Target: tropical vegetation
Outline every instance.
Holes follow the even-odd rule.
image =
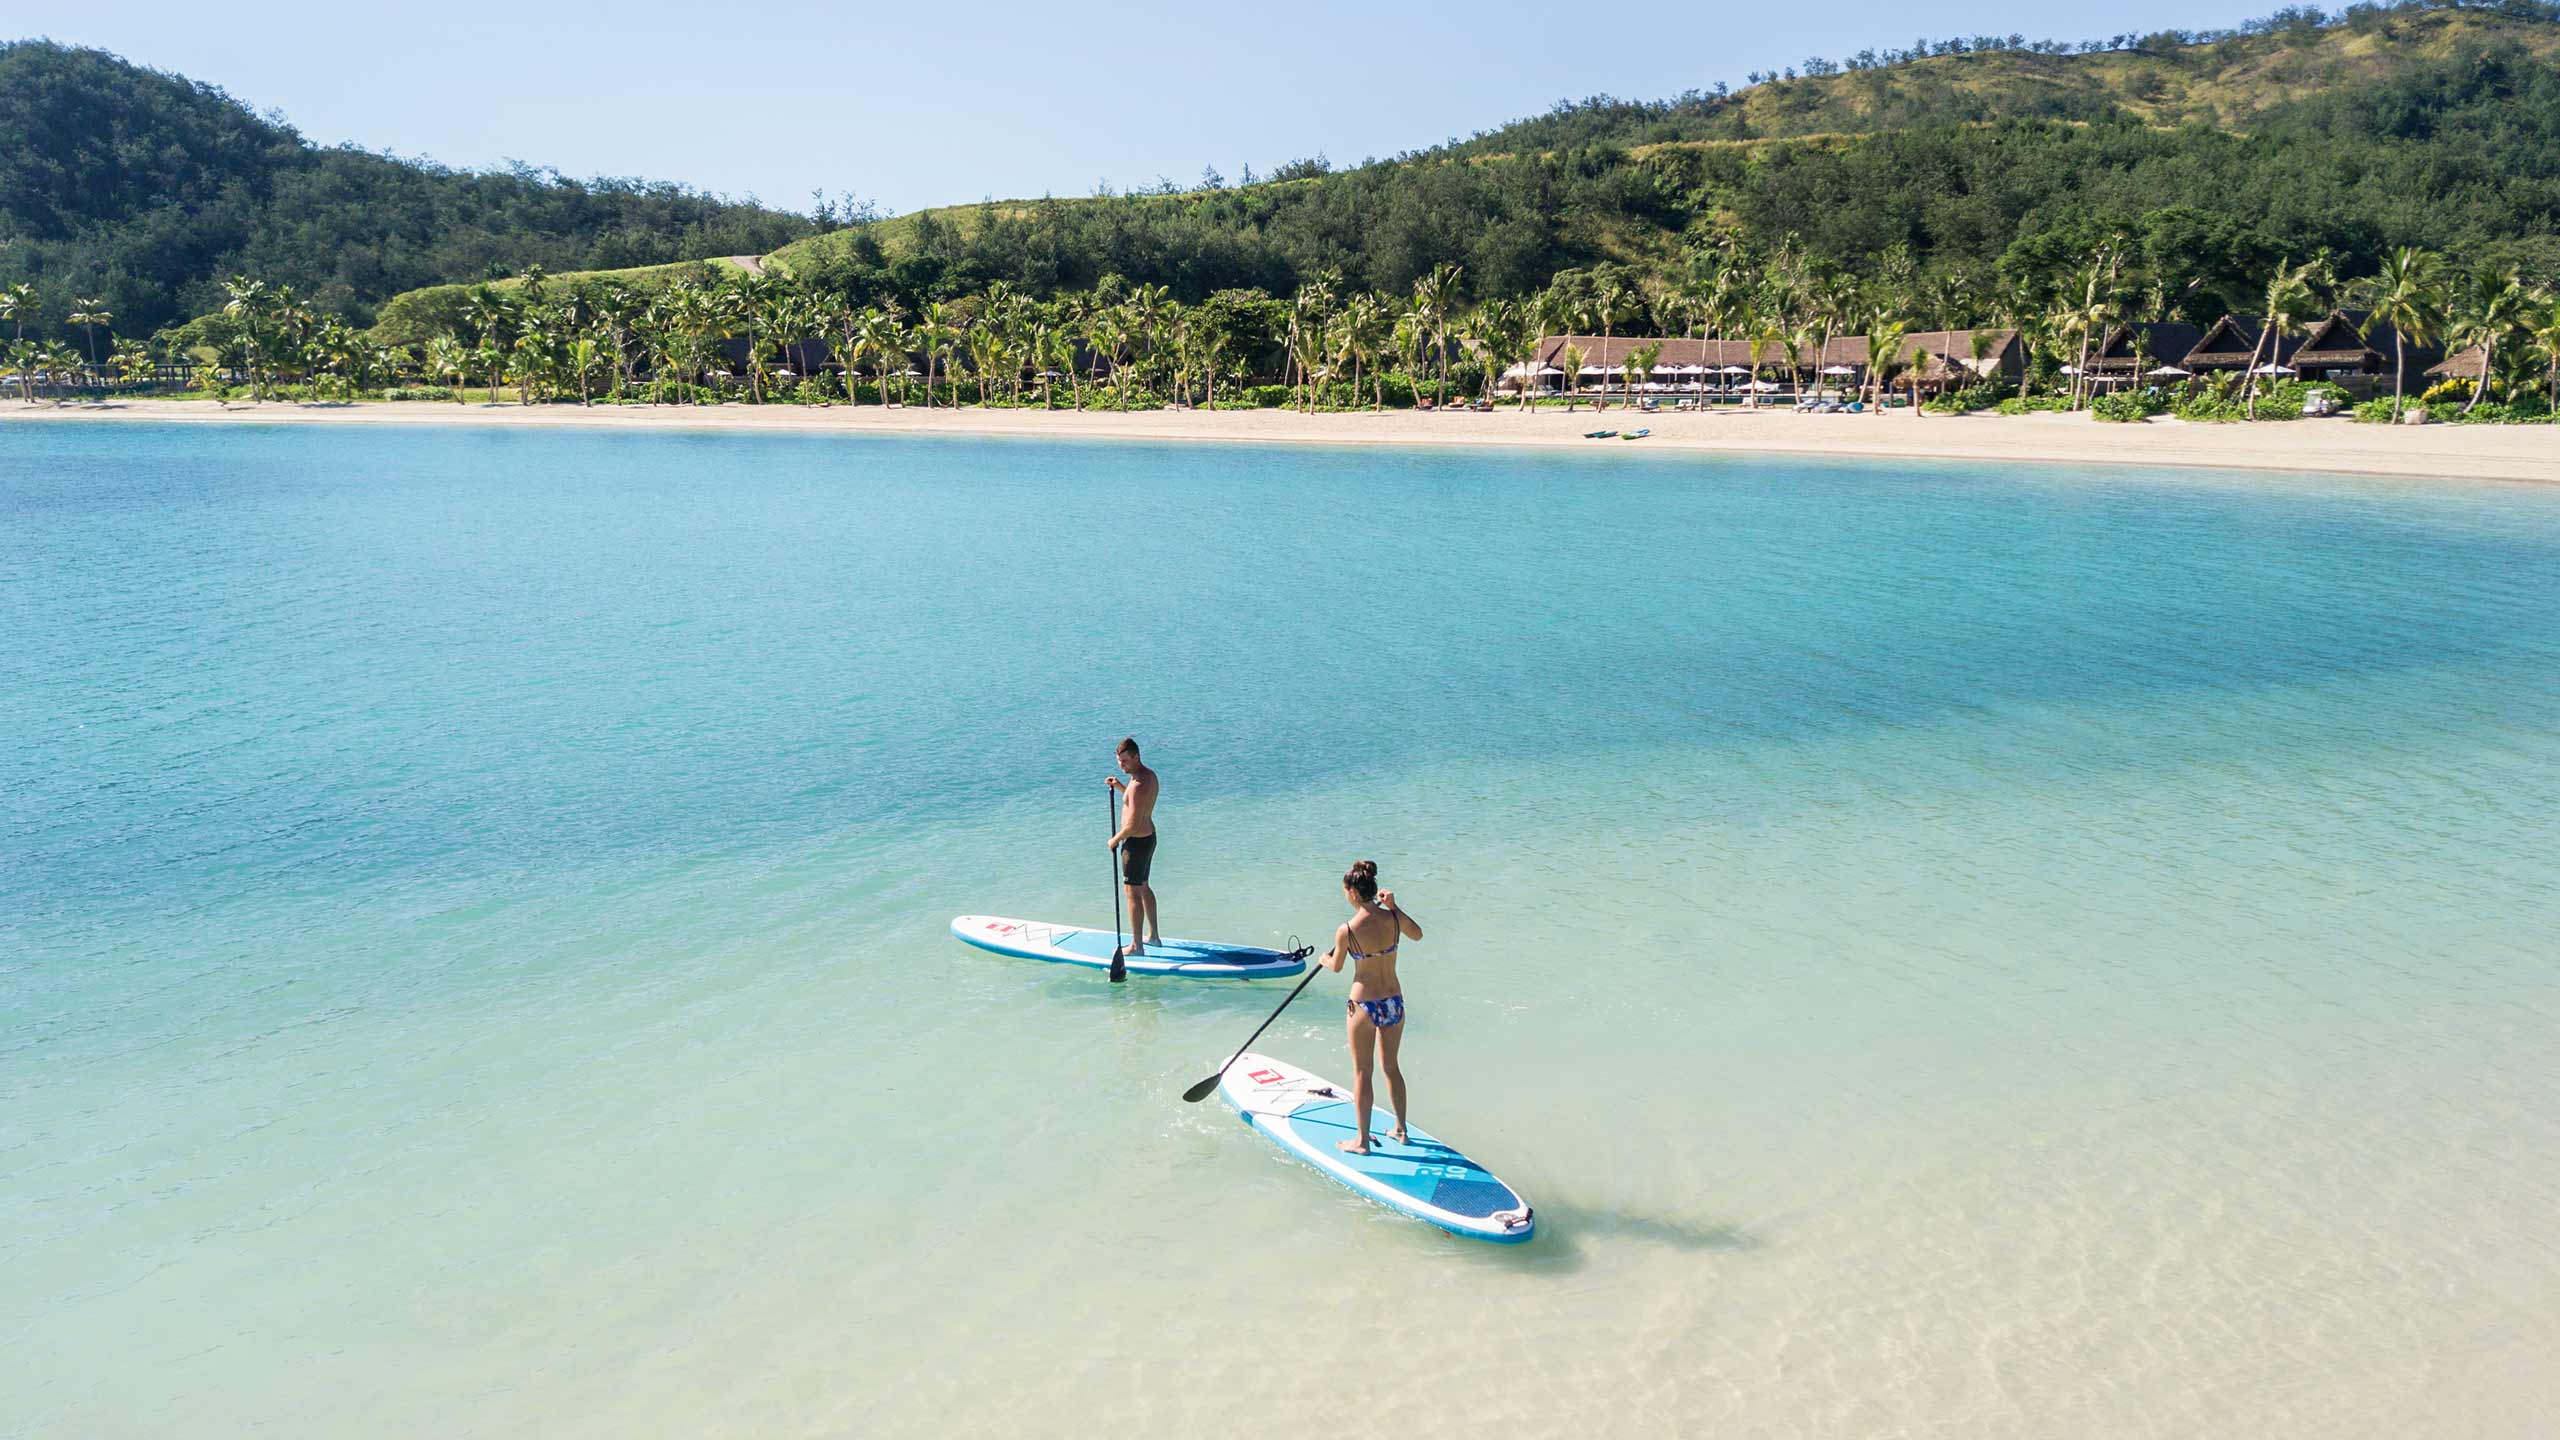
[[[0,253],[0,305],[20,396],[181,360],[208,363],[207,387],[259,398],[393,393],[537,401],[1384,407],[1483,396],[1546,335],[1716,335],[1747,343],[1756,369],[1798,380],[1837,337],[1862,336],[1887,363],[1865,378],[1880,399],[1912,332],[2015,329],[2029,358],[2023,395],[1979,385],[1932,400],[1933,408],[2097,403],[2088,360],[2126,326],[2242,316],[2262,348],[2230,394],[2198,385],[2175,406],[2196,419],[2284,410],[2281,346],[2343,308],[2400,356],[2447,346],[2478,361],[2458,409],[2474,419],[2547,409],[2560,373],[2560,8],[2543,0],[2405,0],[2330,13],[2299,5],[2230,32],[2124,35],[2068,46],[1986,35],[1803,65],[1664,103],[1594,100],[1427,151],[1337,170],[1319,157],[1244,181],[884,216],[832,202],[806,217],[634,182],[577,184],[546,173],[464,174],[307,142],[211,88],[40,41],[0,47],[0,114],[27,143],[0,149],[0,218],[22,242]],[[1660,356],[1641,347],[1607,378],[1626,399]],[[1546,358],[1569,373],[1591,362],[1578,350]]]

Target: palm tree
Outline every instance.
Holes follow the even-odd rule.
[[[2111,242],[2103,246],[2097,263],[2091,266],[2080,301],[2063,312],[2063,335],[2077,335],[2079,356],[2073,372],[2072,409],[2080,409],[2088,393],[2088,370],[2093,344],[2103,344],[2108,327],[2116,313],[2116,289],[2123,257],[2123,251]]]
[[[1786,333],[1782,324],[1773,311],[1756,308],[1748,315],[1747,341],[1751,367],[1747,408],[1758,409],[1761,383],[1760,377],[1767,352],[1782,341]]]
[[[2295,267],[2288,258],[2272,276],[2264,296],[2262,333],[2252,351],[2247,390],[2247,412],[2252,420],[2261,377],[2260,370],[2281,363],[2283,340],[2289,337],[2314,306],[2313,282],[2320,268],[2316,260]],[[2259,357],[2262,348],[2268,357],[2262,366]]]
[[[132,384],[143,371],[150,368],[153,362],[152,352],[142,341],[131,339],[120,339],[113,344],[110,358],[117,371],[120,383]]]
[[[1377,295],[1365,293],[1353,296],[1345,305],[1339,332],[1339,350],[1350,366],[1352,391],[1355,401],[1364,369],[1369,372],[1373,388],[1373,411],[1383,412],[1382,352],[1392,343],[1394,316],[1387,302]]]
[[[114,317],[105,307],[103,300],[94,297],[74,299],[72,312],[67,316],[67,323],[81,326],[86,333],[87,358],[93,369],[97,364],[96,327],[110,323]]]
[[[22,340],[11,341],[6,353],[8,365],[21,387],[22,401],[30,406],[34,403],[33,389],[39,349],[35,344]]]
[[[970,331],[967,348],[977,386],[981,408],[985,408],[989,403],[988,383],[990,377],[1002,362],[1005,352],[1004,342],[992,327],[982,323]]]
[[[264,282],[246,277],[234,276],[223,283],[227,298],[222,312],[234,322],[253,393],[253,403],[263,400],[263,359],[261,347],[261,332],[270,297]]]
[[[19,282],[0,288],[0,318],[12,321],[15,326],[13,341],[23,341],[25,323],[39,314],[40,304],[37,293],[31,283]]]
[[[541,391],[550,369],[550,337],[539,316],[529,317],[510,349],[514,358],[511,367],[517,386],[520,406],[530,406]]]
[[[1578,345],[1568,342],[1563,348],[1559,356],[1559,367],[1564,373],[1564,388],[1567,395],[1577,394],[1584,360],[1584,353]]]
[[[2515,273],[2482,271],[2475,272],[2455,300],[2448,342],[2460,348],[2478,348],[2482,354],[2480,373],[2464,411],[2471,414],[2487,393],[2491,376],[2498,373],[2499,352],[2508,340],[2527,324],[2527,293]]]
[[[2077,342],[2077,358],[2072,372],[2071,403],[2073,410],[2081,409],[2089,394],[2088,371],[2093,348],[2103,343],[2116,312],[2111,290],[2113,259],[2091,267],[2080,298],[2055,313],[2056,333]]]
[[[2445,319],[2441,260],[2430,252],[2414,247],[2403,247],[2383,257],[2376,275],[2362,286],[2363,299],[2370,312],[2359,337],[2369,339],[2375,325],[2389,325],[2394,337],[2394,379],[2393,416],[2395,423],[2401,418],[2405,403],[2406,346],[2411,340],[2425,346],[2440,332]]]
[[[1516,300],[1495,300],[1478,307],[1466,324],[1467,336],[1484,356],[1486,365],[1485,400],[1488,405],[1492,403],[1499,380],[1511,364],[1519,363],[1529,344],[1526,334],[1528,320],[1525,308]]]
[[[1648,383],[1662,352],[1663,344],[1658,339],[1630,352],[1627,363],[1630,373],[1629,385],[1635,383],[1634,376],[1639,375]],[[1630,404],[1632,395],[1630,388]]]
[[[53,403],[57,408],[63,404],[80,368],[80,354],[61,341],[47,341],[40,346],[36,363],[53,388]]]
[[[566,365],[578,380],[582,407],[592,407],[591,379],[593,371],[601,356],[601,347],[591,335],[580,335],[569,343],[566,352]]]
[[[32,283],[19,282],[0,288],[0,317],[12,321],[15,327],[11,355],[20,380],[23,402],[33,404],[31,371],[33,362],[26,354],[24,331],[26,323],[39,313],[40,302]]]
[[[1624,314],[1631,292],[1623,281],[1612,275],[1602,279],[1593,293],[1592,312],[1603,328],[1603,357],[1613,348],[1614,325]],[[1621,363],[1618,371],[1623,374],[1624,367]]]
[[[2560,296],[2547,291],[2535,293],[2525,328],[2529,340],[2541,353],[2545,361],[2549,405],[2556,412],[2560,412]]]
[[[1340,324],[1329,312],[1310,308],[1295,319],[1293,337],[1297,365],[1306,386],[1304,410],[1310,414],[1322,401],[1323,388],[1335,374],[1336,335]]]
[[[1052,373],[1043,380],[1044,409],[1054,407],[1054,380],[1060,376],[1068,379],[1077,408],[1081,410],[1081,390],[1076,370],[1076,345],[1073,333],[1063,326],[1044,324],[1039,328],[1036,346],[1043,369]]]
[[[1892,371],[1901,364],[1903,348],[1912,329],[1908,321],[1897,318],[1889,318],[1880,311],[1870,324],[1866,337],[1868,346],[1868,388],[1874,396],[1878,415],[1883,413],[1885,388]]]
[[[1782,342],[1789,360],[1792,382],[1798,403],[1802,403],[1804,397],[1806,364],[1805,355],[1816,343],[1818,328],[1809,322],[1799,322],[1787,328],[1782,337]],[[1819,369],[1821,356],[1816,351],[1810,368]]]
[[[1447,383],[1447,340],[1463,266],[1443,262],[1415,281],[1416,310],[1425,318],[1425,327],[1438,354],[1436,406],[1445,408]]]
[[[464,390],[472,360],[472,353],[458,338],[448,335],[436,335],[426,343],[425,363],[430,376],[451,379],[454,399],[458,405],[466,402]]]

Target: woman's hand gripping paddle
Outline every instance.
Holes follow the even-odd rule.
[[[1311,964],[1306,975],[1284,1000],[1217,1072],[1190,1087],[1182,1097],[1186,1103],[1197,1103],[1214,1091],[1225,1073],[1235,1062],[1306,988],[1315,978],[1320,968]],[[1312,955],[1312,947],[1294,947],[1294,954],[1302,959]]]

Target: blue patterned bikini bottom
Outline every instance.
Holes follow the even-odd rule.
[[[1395,1027],[1403,1022],[1405,1011],[1403,996],[1397,995],[1373,1000],[1352,1000],[1347,1002],[1347,1008],[1363,1012],[1373,1026],[1381,1029]]]

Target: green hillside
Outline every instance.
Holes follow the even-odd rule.
[[[1989,41],[1957,54],[1854,58],[1823,73],[1653,104],[1596,99],[1418,154],[1271,183],[1187,193],[994,202],[932,210],[796,242],[769,257],[773,269],[850,292],[915,300],[971,293],[998,279],[1038,294],[1089,286],[1106,274],[1167,286],[1186,300],[1236,286],[1284,293],[1329,270],[1353,287],[1400,293],[1441,261],[1463,263],[1473,299],[1533,294],[1563,270],[1615,262],[1660,275],[1702,247],[1801,251],[1813,264],[1983,293],[2024,253],[2069,250],[2096,228],[2124,227],[2185,250],[2202,281],[2188,306],[2209,310],[2283,254],[2330,253],[2344,269],[2362,269],[2393,244],[2499,255],[2544,276],[2560,273],[2560,8],[2525,0],[2469,6],[2429,0],[2314,21],[2295,13],[2231,36],[2132,38],[2097,53],[2046,53]]]
[[[382,304],[372,334],[381,344],[417,345],[435,334],[464,330],[463,309],[467,297],[484,286],[509,297],[521,294],[526,284],[523,275],[489,281],[429,286],[399,294]],[[724,258],[710,261],[683,261],[651,266],[569,272],[546,276],[547,283],[573,291],[613,285],[641,292],[686,279],[709,279],[739,270],[733,260]]]
[[[100,51],[27,40],[0,44],[0,280],[34,282],[42,298],[40,334],[58,325],[74,296],[102,297],[124,333],[142,333],[219,305],[222,276],[249,272],[361,323],[388,297],[424,285],[513,273],[532,263],[563,271],[653,265],[708,255],[762,253],[814,231],[811,220],[670,185],[624,180],[575,181],[542,171],[464,172],[350,148],[321,148],[214,87],[132,64]]]

